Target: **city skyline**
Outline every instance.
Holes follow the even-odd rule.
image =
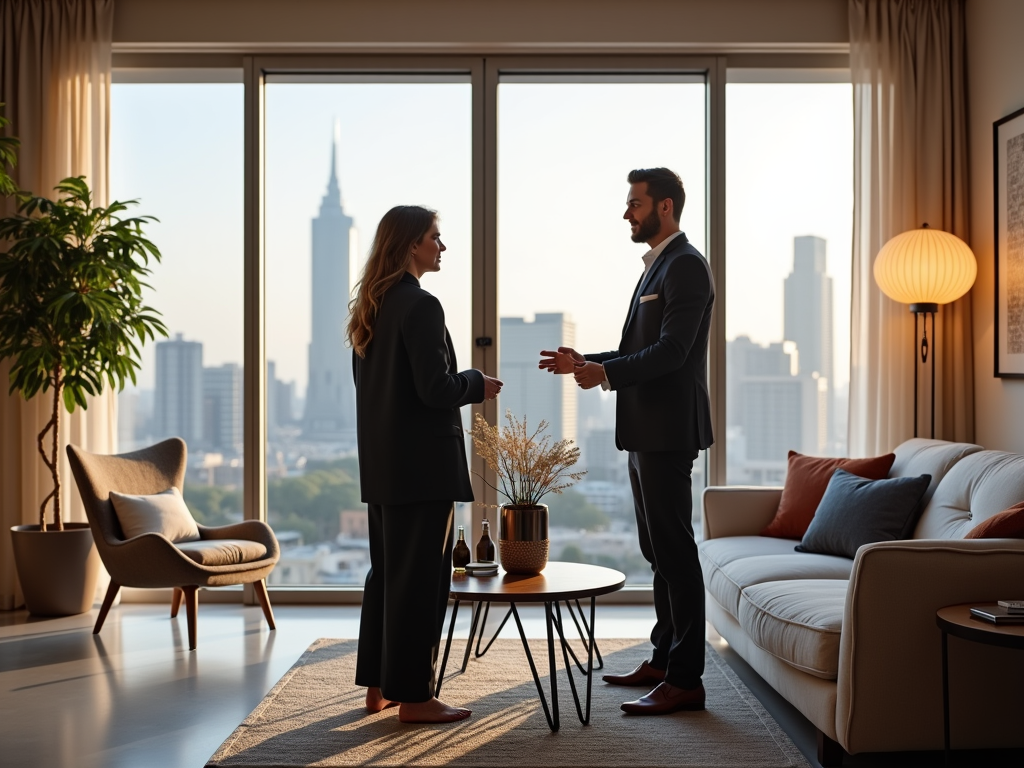
[[[348,213],[354,221],[351,275],[357,275],[377,221],[396,202],[421,202],[440,209],[442,233],[449,248],[442,274],[429,276],[423,285],[443,301],[461,367],[468,367],[472,338],[470,311],[471,188],[468,84],[269,85],[267,121],[267,356],[278,361],[279,375],[304,390],[308,375],[310,222],[321,202],[334,118],[342,115],[342,142],[337,160]],[[136,213],[159,216],[147,233],[164,251],[164,263],[154,266],[152,302],[173,331],[204,338],[208,363],[239,362],[242,356],[242,142],[242,86],[234,84],[114,84],[112,88],[111,189],[115,199],[142,198]],[[764,344],[781,336],[783,293],[762,288],[788,270],[793,236],[814,234],[827,240],[840,265],[849,259],[852,172],[848,157],[834,151],[848,131],[849,84],[729,84],[727,226],[729,303],[726,322],[728,340],[744,334]],[[576,155],[588,158],[595,172],[583,182],[525,174],[503,193],[499,237],[501,264],[511,264],[508,256],[536,251],[544,268],[577,260],[567,296],[580,308],[537,301],[538,272],[523,261],[517,288],[505,267],[501,281],[500,315],[531,318],[538,312],[563,311],[577,324],[579,345],[589,350],[613,347],[629,292],[646,246],[631,244],[621,216],[625,171],[644,162],[682,165],[659,149],[647,159],[618,145],[636,128],[628,113],[606,115],[607,133],[576,137]],[[520,151],[550,162],[544,135],[527,109],[513,109],[516,91],[503,83],[503,131],[521,134]],[[175,155],[151,149],[179,144],[172,117],[195,109],[208,115],[213,128],[190,150],[189,175],[182,174]],[[567,92],[569,107],[551,117],[568,120],[579,99],[582,118],[625,97],[630,104],[651,90],[587,85]],[[689,193],[682,226],[690,238],[703,237],[703,214],[695,203],[702,190],[703,140],[693,140],[696,159],[685,181]],[[428,97],[445,119],[416,129],[414,142],[400,130],[403,109]],[[374,140],[394,144],[396,167],[409,169],[381,186],[381,167],[358,148]],[[849,317],[849,276],[842,266],[833,270],[836,318]],[[192,202],[196,190],[219,190],[215,215],[196,216]],[[836,386],[847,378],[848,331],[836,335]],[[153,389],[154,349],[144,346],[140,388]],[[558,211],[573,199],[572,209],[586,211],[582,229],[569,226]],[[596,296],[602,303],[602,326],[580,314]],[[537,196],[552,193],[548,216],[533,216]],[[765,205],[767,195],[786,201],[783,206]],[[549,280],[565,282],[555,271]]]
[[[356,455],[341,442],[306,440],[300,423],[313,350],[315,289],[323,282],[314,273],[314,227],[336,167],[339,231],[329,236],[337,267],[347,246],[349,286],[333,280],[332,309],[344,308],[380,217],[395,204],[423,204],[438,211],[446,252],[442,272],[423,281],[443,306],[461,369],[469,367],[474,331],[473,249],[489,242],[473,231],[484,189],[474,189],[473,88],[467,82],[285,82],[269,79],[263,94],[263,299],[268,433],[267,456],[235,456],[242,404],[244,289],[244,88],[233,83],[113,84],[111,98],[111,198],[142,200],[132,215],[157,215],[145,233],[163,251],[163,263],[154,264],[147,298],[179,341],[201,345],[203,436],[191,444],[186,499],[205,520],[240,520],[246,496],[241,486],[245,460],[266,462],[266,514],[285,550],[277,574],[289,583],[358,584],[366,566]],[[639,552],[622,453],[614,449],[614,394],[576,391],[569,377],[552,377],[532,367],[528,345],[515,362],[501,337],[513,318],[523,332],[548,316],[561,316],[561,336],[585,352],[614,349],[647,245],[631,243],[623,217],[629,169],[665,165],[681,173],[688,194],[680,226],[697,248],[713,259],[727,255],[724,336],[731,341],[744,334],[761,347],[784,336],[784,279],[793,266],[793,237],[813,234],[829,244],[834,316],[845,323],[833,329],[836,390],[841,390],[847,359],[852,158],[838,148],[852,146],[849,84],[727,84],[726,247],[708,254],[707,89],[702,83],[651,77],[652,82],[502,82],[498,85],[496,250],[484,259],[496,286],[497,365],[519,365],[521,384],[503,391],[503,402],[547,388],[562,395],[554,409],[569,417],[575,399],[575,432],[589,475],[570,493],[552,499],[552,547],[557,556],[621,568],[631,583],[650,583],[650,570]],[[118,436],[147,443],[153,432],[158,344],[144,346],[138,388],[121,394]],[[654,135],[644,129],[644,115],[652,103],[673,132]],[[705,457],[693,466],[695,511],[705,480]],[[182,115],[203,115],[204,131],[180,132]],[[458,523],[471,523],[472,507],[463,503],[455,509]],[[803,441],[809,421],[786,440]],[[736,445],[722,434],[730,460]],[[336,119],[341,141],[331,146]]]
[[[834,344],[832,280],[828,273],[827,241],[814,235],[793,237],[791,272],[782,281],[784,298],[783,339],[763,345],[743,335],[727,341],[726,435],[731,482],[764,484],[784,481],[788,449],[816,455],[840,455],[845,452],[845,434],[836,433],[832,351]],[[323,377],[322,386],[298,395],[295,384],[278,379],[276,361],[267,360],[267,424],[272,436],[295,421],[296,404],[301,406],[302,438],[335,443],[340,456],[354,448],[354,390],[346,363],[351,356],[341,337],[346,310],[332,298],[348,291],[352,219],[344,214],[336,168],[336,139],[319,214],[312,221],[312,339],[309,357],[311,383]],[[536,361],[539,349],[576,345],[576,325],[566,313],[537,313],[531,321],[521,316],[499,318],[499,372],[507,387],[498,401],[499,410],[531,419],[531,426],[546,420],[552,440],[571,440],[600,461],[600,481],[613,483],[619,464],[607,458],[609,440],[614,445],[614,417],[603,409],[591,410],[584,425],[579,417],[579,392],[570,377],[538,376]],[[180,332],[172,341],[157,342],[157,379],[150,422],[157,439],[177,434],[200,449],[225,451],[232,456],[242,455],[242,367],[234,362],[204,367],[202,341],[186,340]],[[136,399],[131,406],[132,420],[144,409]]]

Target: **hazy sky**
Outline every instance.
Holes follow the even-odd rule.
[[[687,193],[680,226],[699,250],[706,253],[705,126],[705,86],[700,83],[555,84],[511,83],[498,86],[498,302],[501,316],[530,316],[537,312],[567,312],[576,325],[576,347],[585,353],[615,349],[636,283],[642,272],[646,245],[631,243],[628,223],[622,219],[629,187],[625,176],[634,168],[666,166],[679,173]],[[657,124],[648,119],[651,108],[657,112]]]
[[[528,316],[539,311],[567,311],[577,323],[577,347],[589,352],[614,347],[646,247],[632,243],[622,216],[630,168],[664,164],[680,172],[688,193],[681,227],[701,251],[706,247],[704,88],[697,84],[504,84],[499,87],[499,313]],[[446,246],[441,273],[425,276],[423,286],[441,299],[462,365],[470,363],[471,139],[469,84],[272,84],[267,86],[266,115],[267,350],[281,377],[305,385],[309,329],[310,221],[316,214],[328,180],[334,121],[340,123],[338,170],[346,212],[356,220],[359,258],[365,255],[379,217],[394,204],[418,203],[437,209]],[[205,365],[242,361],[243,95],[241,84],[114,84],[112,93],[111,186],[114,198],[141,198],[137,212],[161,218],[148,232],[164,253],[164,263],[154,268],[152,304],[162,312],[170,330],[203,342]],[[727,85],[727,214],[728,280],[727,339],[743,333],[762,343],[781,339],[784,278],[791,270],[793,236],[813,234],[828,240],[828,273],[834,278],[837,384],[847,377],[852,170],[850,85]],[[146,350],[141,386],[153,386],[152,346]]]

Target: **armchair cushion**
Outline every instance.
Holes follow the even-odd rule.
[[[126,538],[130,539],[145,533],[160,533],[174,543],[196,541],[200,539],[200,532],[179,491],[175,486],[160,493],[151,495],[132,495],[110,491],[110,497],[116,515]]]
[[[184,554],[199,564],[206,566],[214,566],[231,565],[256,561],[264,557],[267,553],[267,548],[261,543],[249,540],[231,539],[214,539],[188,542],[183,542],[176,545]]]
[[[776,516],[762,532],[761,536],[800,540],[806,532],[824,495],[833,473],[839,467],[855,475],[870,479],[886,479],[896,457],[892,453],[877,457],[860,459],[810,457],[790,450],[788,458],[788,472]]]
[[[854,475],[842,469],[836,469],[814,517],[797,550],[803,552],[838,555],[853,558],[862,544],[907,539],[916,524],[921,508],[921,501],[930,483],[931,475],[870,480]]]

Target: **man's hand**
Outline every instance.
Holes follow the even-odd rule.
[[[583,355],[569,347],[560,347],[555,351],[541,350],[542,358],[539,363],[539,368],[555,374],[567,374],[576,372],[577,365],[585,362]]]
[[[485,395],[485,400],[491,400],[496,399],[502,388],[503,384],[501,380],[484,375]]]
[[[602,364],[594,362],[577,362],[575,369],[574,376],[577,383],[580,387],[585,390],[600,386],[606,380],[605,372]]]

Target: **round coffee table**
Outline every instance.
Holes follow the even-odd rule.
[[[453,574],[450,591],[454,604],[435,694],[440,694],[452,642],[457,613],[462,601],[477,603],[462,669],[465,673],[471,646],[477,631],[481,605],[488,607],[490,603],[507,603],[517,626],[546,718],[552,731],[557,731],[560,725],[557,692],[554,633],[557,629],[567,675],[579,718],[582,724],[589,724],[594,656],[596,647],[594,630],[595,622],[596,597],[617,591],[625,585],[625,575],[618,571],[598,566],[564,562],[549,562],[541,573],[534,575],[520,575],[505,573],[501,568],[495,576],[468,576],[464,574]],[[551,703],[549,707],[517,608],[518,603],[544,603],[547,634]],[[589,624],[579,611],[587,636],[584,643],[588,658],[585,671],[566,641],[559,602],[565,602],[575,621],[569,601],[577,601],[590,597],[590,619]],[[586,705],[581,706],[569,660],[570,653],[586,678]]]
[[[941,631],[942,676],[944,724],[944,742],[945,764],[949,765],[950,749],[950,731],[947,639],[949,635],[973,642],[996,646],[1015,648],[1024,650],[1024,624],[996,624],[971,615],[971,609],[980,603],[947,606],[937,611],[936,622]]]

